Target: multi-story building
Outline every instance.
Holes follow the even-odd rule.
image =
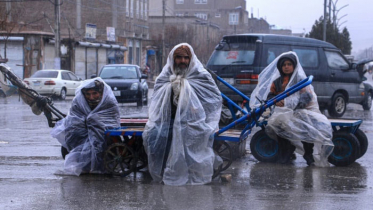
[[[228,34],[243,33],[247,32],[248,24],[248,13],[246,10],[246,0],[177,0],[152,0],[150,3],[150,8],[152,8],[149,13],[150,16],[163,16],[163,1],[165,1],[165,16],[176,16],[181,17],[194,16],[211,23],[219,26],[222,34]]]
[[[102,65],[109,63],[128,63],[140,65],[141,67],[145,66],[146,52],[144,41],[149,39],[148,15],[149,11],[149,0],[117,0],[113,1],[103,0],[59,0],[60,15],[61,61],[61,68],[72,70],[79,76],[83,78],[89,78],[92,74],[96,74]],[[7,21],[18,25],[11,33],[0,32],[4,35],[15,37],[22,37],[24,41],[23,54],[24,59],[23,67],[24,77],[28,77],[35,71],[42,68],[53,68],[55,54],[54,51],[54,35],[56,31],[55,27],[57,6],[55,0],[47,1],[39,1],[23,0],[25,1],[5,2],[0,2],[0,11],[2,7],[7,15]],[[30,41],[30,37],[33,37],[34,41]],[[12,41],[17,40],[13,38]]]

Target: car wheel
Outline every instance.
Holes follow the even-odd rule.
[[[265,130],[261,130],[254,134],[255,135],[251,138],[250,145],[250,149],[253,156],[258,160],[262,162],[276,162],[278,159],[279,154],[279,150],[278,143],[274,140],[269,137],[265,132]]]
[[[368,95],[366,99],[363,103],[362,105],[364,110],[370,110],[372,105],[372,93],[368,93]]]
[[[137,101],[137,107],[142,107],[143,105],[143,94],[141,94]]]
[[[144,100],[143,105],[146,106],[148,105],[148,96],[147,95],[149,94],[145,93],[144,96]]]
[[[360,145],[358,140],[356,136],[354,134],[341,130],[343,131],[337,131],[333,133],[333,137],[332,142],[333,140],[334,147],[333,151],[328,158],[328,161],[332,164],[336,166],[347,166],[351,164],[356,160],[360,153]]]
[[[339,93],[337,93],[333,96],[332,101],[332,102],[328,110],[329,111],[329,115],[333,117],[342,117],[346,110],[346,100],[343,94]]]
[[[61,100],[65,100],[66,98],[66,89],[64,88],[62,88],[60,94],[60,98]]]

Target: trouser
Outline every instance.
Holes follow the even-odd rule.
[[[290,161],[295,150],[296,149],[294,145],[290,144],[292,143],[286,139],[279,137],[278,137],[279,155],[278,163],[287,163]]]
[[[303,143],[303,147],[305,152],[303,156],[303,157],[307,162],[308,165],[310,165],[314,162],[313,153],[313,149],[314,145],[313,143],[303,142],[301,143]]]
[[[175,120],[171,119],[169,128],[168,137],[167,139],[165,152],[163,160],[162,171],[162,175],[163,175],[165,167],[166,167],[166,165],[169,154],[171,146],[172,140],[173,127],[174,121]]]

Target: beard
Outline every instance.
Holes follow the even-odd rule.
[[[174,71],[176,75],[184,75],[187,69],[187,67],[180,67],[180,65],[176,67],[175,67]]]

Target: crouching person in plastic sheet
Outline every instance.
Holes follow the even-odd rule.
[[[76,90],[72,104],[68,114],[65,118],[57,122],[56,126],[51,130],[51,135],[59,141],[69,152],[65,159],[63,174],[78,175],[85,173],[105,173],[103,162],[103,153],[106,148],[106,144],[104,136],[105,130],[120,127],[120,116],[118,104],[110,87],[100,78],[94,78],[83,82]]]
[[[327,118],[321,113],[320,113],[316,95],[312,85],[309,85],[299,91],[281,101],[277,102],[273,113],[268,120],[268,124],[265,129],[267,134],[272,138],[278,141],[280,159],[284,157],[286,161],[280,160],[279,163],[285,163],[293,153],[295,151],[302,155],[309,165],[314,165],[324,167],[329,165],[328,160],[328,156],[332,153],[334,146],[332,142],[332,129],[331,124]],[[251,95],[250,108],[258,107],[260,103],[259,99],[264,101],[273,97],[306,78],[306,75],[295,52],[286,52],[279,56],[260,73],[258,84]]]
[[[148,156],[148,165],[149,171],[154,181],[161,182],[167,185],[204,184],[211,182],[214,168],[217,168],[222,162],[221,158],[214,154],[212,147],[214,139],[214,132],[217,130],[221,112],[222,100],[220,92],[212,77],[203,66],[194,53],[193,49],[188,43],[181,43],[173,48],[168,57],[167,62],[162,71],[156,80],[149,110],[149,118],[143,133],[143,140],[145,149]]]

